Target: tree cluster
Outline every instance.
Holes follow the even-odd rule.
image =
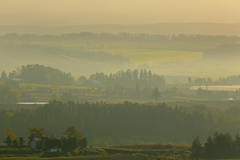
[[[21,101],[20,96],[21,98],[21,93],[17,90],[13,90],[10,86],[2,85],[0,85],[0,104],[9,104],[16,103]]]
[[[93,74],[88,79],[85,77],[82,76],[77,80],[81,83],[86,84],[84,85],[90,84],[94,84],[94,81],[96,81],[100,82],[101,85],[106,86],[111,86],[120,85],[126,87],[134,87],[136,88],[148,86],[151,87],[161,87],[165,86],[165,81],[163,76],[162,75],[154,74],[151,71],[151,70],[141,69],[141,70],[136,69],[132,71],[133,70],[128,69],[127,71],[122,71],[122,70],[115,73],[111,73],[108,75],[103,73],[99,73]]]
[[[240,137],[238,133],[235,137],[235,140],[233,140],[232,136],[228,133],[225,134],[221,133],[215,132],[213,136],[209,136],[207,139],[207,141],[203,146],[201,143],[199,137],[195,138],[192,144],[192,156],[195,158],[239,158],[240,156]]]
[[[31,141],[36,137],[47,137],[47,141],[45,143],[45,148],[46,150],[50,150],[51,148],[56,147],[56,146],[60,148],[64,151],[72,151],[77,148],[83,149],[87,147],[87,142],[88,144],[87,138],[82,136],[83,134],[83,132],[79,132],[75,127],[71,126],[72,127],[68,127],[66,131],[62,134],[65,134],[59,138],[58,138],[53,135],[49,138],[48,138],[46,133],[44,132],[43,128],[32,127],[28,127],[27,131],[28,135],[28,139],[27,144],[29,145],[25,145],[25,141],[26,142],[23,138],[23,137],[18,138],[13,132],[13,131],[10,127],[6,129],[5,133],[5,137],[4,142],[8,147],[20,148],[25,147],[30,147]]]
[[[30,65],[22,66],[19,75],[19,77],[23,79],[26,83],[45,84],[52,84],[52,82],[55,82],[60,84],[61,85],[72,85],[73,77],[72,79],[71,73],[67,73],[59,70],[60,69],[55,69],[51,67],[47,67],[42,65],[34,64],[35,65]]]

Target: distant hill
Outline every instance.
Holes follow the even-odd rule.
[[[228,24],[206,23],[161,23],[159,24],[150,24],[128,25],[80,25],[58,26],[4,26],[0,26],[0,34],[11,33],[19,33],[24,34],[28,33],[35,34],[60,34],[78,32],[90,31],[91,32],[100,32],[117,33],[121,32],[136,33],[159,34],[165,35],[172,34],[193,34],[216,35],[236,35],[240,36],[240,24]]]

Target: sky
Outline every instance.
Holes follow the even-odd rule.
[[[40,24],[51,25],[99,24],[128,24],[161,23],[189,23],[196,22],[219,23],[240,23],[240,17],[239,19],[240,11],[239,7],[240,5],[240,0],[0,0],[0,19],[1,17],[0,25],[36,25]]]

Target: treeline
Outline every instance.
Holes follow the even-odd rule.
[[[9,41],[39,41],[60,40],[81,40],[102,41],[115,41],[130,40],[149,41],[155,41],[166,42],[173,41],[171,42],[179,41],[184,42],[182,41],[197,42],[213,42],[213,41],[217,43],[226,43],[238,41],[240,40],[240,37],[236,36],[230,36],[218,35],[214,36],[210,35],[193,35],[189,34],[169,35],[148,34],[142,33],[135,33],[131,34],[131,33],[122,32],[118,34],[106,33],[80,32],[82,33],[71,33],[60,35],[43,35],[27,34],[23,34],[11,33],[3,35],[0,36],[0,40]]]
[[[122,70],[115,73],[111,73],[107,75],[108,74],[100,73],[92,74],[88,80],[85,76],[84,78],[83,76],[78,79],[79,82],[86,85],[89,84],[99,83],[104,86],[111,86],[120,85],[126,87],[134,87],[138,89],[140,88],[138,87],[147,87],[145,86],[152,87],[163,87],[165,84],[165,80],[163,76],[158,74],[152,73],[151,70],[141,69],[141,70],[136,69],[132,71],[133,70],[128,69],[127,71],[122,71]]]
[[[240,83],[240,75],[234,75],[232,76],[225,77],[221,77],[216,81],[220,84],[229,84],[236,83]]]
[[[200,134],[201,137],[205,137],[217,128],[223,131],[226,129],[233,133],[240,128],[237,118],[230,121],[222,115],[222,119],[215,122],[210,114],[204,115],[195,110],[184,110],[180,107],[168,107],[165,103],[154,105],[150,105],[127,102],[120,104],[108,104],[101,102],[94,104],[87,103],[83,104],[76,104],[72,102],[64,103],[57,101],[53,101],[46,105],[33,109],[10,110],[6,109],[0,109],[0,137],[4,137],[2,134],[6,128],[11,127],[19,137],[27,137],[26,131],[29,126],[34,126],[44,129],[49,136],[53,133],[58,137],[62,135],[58,134],[63,132],[70,124],[80,130],[84,130],[85,135],[89,138],[89,143],[93,145],[104,145],[106,143],[114,145],[121,144],[127,144],[131,140],[135,143],[157,142],[162,143],[173,142],[171,143],[187,142],[189,143],[195,136]],[[104,140],[101,144],[100,140]]]
[[[239,158],[240,156],[240,138],[239,134],[236,135],[234,141],[231,135],[227,132],[226,134],[215,132],[214,135],[210,136],[207,138],[207,142],[203,145],[201,143],[199,137],[195,138],[192,144],[192,156],[195,158],[211,158],[215,159],[222,158],[220,159],[227,158]]]

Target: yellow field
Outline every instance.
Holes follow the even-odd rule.
[[[43,84],[32,84],[24,83],[20,83],[20,88],[21,86],[24,87],[28,87],[32,89],[36,89],[38,87],[51,87],[51,86]],[[82,89],[80,90],[88,89],[88,87],[73,86],[59,86],[63,89]]]
[[[122,50],[124,51],[118,50],[112,51],[109,53],[113,54],[117,54],[122,55],[129,58],[130,62],[132,62],[136,65],[142,64],[145,63],[152,65],[159,63],[169,62],[180,61],[184,62],[188,62],[202,58],[202,52],[191,52],[187,51],[171,50],[143,50],[133,49],[130,49],[126,50]]]

